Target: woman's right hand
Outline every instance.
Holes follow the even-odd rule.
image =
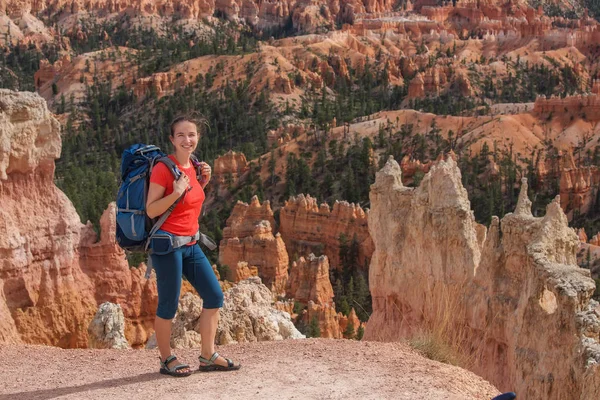
[[[179,179],[173,182],[173,192],[177,193],[180,196],[186,191],[189,186],[190,182],[189,183],[189,178],[186,173],[182,173]]]

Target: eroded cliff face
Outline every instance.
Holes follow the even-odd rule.
[[[590,299],[595,287],[588,270],[577,267],[576,256],[579,241],[575,232],[571,229],[557,199],[547,206],[546,217],[533,218],[525,180],[516,210],[502,219],[494,218],[489,230],[475,222],[456,162],[450,158],[434,164],[417,189],[403,187],[400,167],[392,158],[378,174],[371,188],[371,211],[369,215],[369,227],[375,246],[370,268],[370,287],[373,300],[373,312],[366,329],[365,338],[375,340],[397,340],[434,329],[445,332],[443,338],[469,356],[472,370],[505,390],[512,390],[526,398],[593,398],[600,389],[600,309],[597,302]]]
[[[87,347],[87,326],[96,310],[92,282],[81,270],[78,250],[81,238],[85,235],[85,229],[70,201],[53,183],[54,161],[60,154],[61,145],[59,123],[48,110],[44,100],[36,94],[0,90],[0,183],[0,260],[0,279],[4,286],[4,295],[10,314],[2,323],[10,333],[18,331],[21,339],[27,343],[36,343],[67,347]]]
[[[157,15],[164,16],[179,15],[185,18],[199,19],[213,16],[216,10],[232,20],[242,20],[261,29],[285,25],[291,18],[294,28],[306,32],[314,32],[324,27],[332,27],[335,21],[350,22],[354,20],[356,13],[392,11],[394,4],[388,0],[331,0],[326,2],[301,0],[289,0],[278,2],[262,2],[254,0],[91,0],[1,0],[0,5],[0,13],[5,14],[14,19],[19,20],[26,16],[43,12],[50,14],[61,13],[75,13],[89,11],[104,13],[134,12],[144,15]]]
[[[330,280],[328,258],[323,255],[319,257],[311,254],[306,257],[301,257],[292,263],[286,293],[287,297],[303,304],[305,308],[298,317],[305,326],[309,325],[314,317],[318,321],[320,336],[328,338],[342,338],[349,320],[353,323],[355,333],[360,323],[353,308],[348,318],[341,313],[336,312],[333,289]]]
[[[108,302],[120,305],[125,319],[125,336],[132,347],[140,347],[146,342],[153,330],[154,318],[158,300],[155,277],[149,280],[144,278],[145,268],[143,264],[138,268],[130,268],[125,253],[116,241],[116,204],[112,202],[102,216],[100,220],[101,234],[100,240],[96,241],[95,235],[91,236],[89,240],[85,241],[80,248],[80,263],[82,271],[90,278],[94,285],[94,298],[97,304]]]
[[[135,347],[143,345],[151,332],[156,308],[157,296],[155,279],[144,280],[144,268],[130,268],[124,253],[115,241],[115,205],[111,203],[101,218],[101,236],[99,240],[91,227],[82,224],[71,202],[54,184],[54,160],[60,156],[61,141],[59,123],[48,110],[45,102],[38,94],[0,90],[0,231],[0,342],[21,342],[67,347],[88,347],[88,325],[100,304],[109,301],[122,307],[125,320],[125,334],[130,344]]]
[[[600,187],[600,170],[594,165],[589,167],[583,167],[561,171],[560,182],[561,204],[564,211],[571,215],[575,212],[582,214],[586,214],[590,212],[596,204],[598,199],[598,191]]]
[[[286,297],[304,305],[304,310],[296,318],[307,326],[313,318],[317,319],[322,337],[341,338],[350,319],[356,331],[361,324],[354,312],[348,318],[336,312],[333,300],[333,290],[329,276],[329,262],[327,256],[317,257],[310,253],[293,261],[291,268],[288,273],[289,257],[287,247],[279,233],[273,234],[272,226],[276,225],[269,202],[260,203],[256,195],[249,204],[239,202],[235,206],[224,230],[219,253],[220,264],[229,266],[228,279],[238,283],[257,274],[265,285],[276,295],[286,295]],[[347,224],[350,217],[338,211],[335,215]],[[282,308],[292,314],[293,304]],[[309,229],[315,230],[321,229],[317,224]],[[299,232],[288,230],[293,236]],[[306,225],[302,224],[298,227],[306,229]],[[332,216],[331,221],[337,220]]]
[[[325,254],[328,258],[332,268],[341,268],[339,259],[340,243],[340,235],[344,234],[349,244],[355,237],[358,244],[359,260],[360,265],[367,265],[373,251],[373,244],[367,226],[367,213],[359,205],[351,204],[344,201],[335,203],[332,210],[325,203],[318,206],[316,200],[308,195],[301,195],[290,198],[280,212],[280,232],[286,245],[289,254],[295,254],[299,256],[312,254]]]
[[[214,164],[213,176],[211,184],[214,185],[218,185],[217,191],[218,191],[220,195],[224,195],[228,187],[237,185],[242,175],[249,170],[249,166],[245,156],[243,153],[230,151],[225,154],[215,159]]]
[[[251,275],[248,271],[254,266],[257,270],[259,275],[265,285],[276,294],[284,294],[288,276],[288,266],[289,260],[285,245],[279,234],[274,235],[272,228],[275,224],[272,211],[268,200],[261,205],[258,199],[255,195],[249,204],[241,202],[237,203],[227,221],[227,225],[223,232],[223,238],[220,244],[219,253],[219,260],[222,265],[227,265],[230,269],[228,279],[236,282]]]

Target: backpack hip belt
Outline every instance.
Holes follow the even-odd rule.
[[[211,250],[216,249],[217,245],[211,238],[204,234],[199,231],[193,236],[179,236],[171,235],[172,241],[173,250],[177,249],[193,241],[199,241]],[[152,258],[151,257],[152,251],[150,250],[148,258],[146,271],[145,275],[145,279],[149,279],[153,268]]]

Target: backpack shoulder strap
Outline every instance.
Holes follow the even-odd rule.
[[[193,154],[191,154],[190,159],[192,164],[195,168],[196,173],[196,177],[198,181],[198,182],[202,183],[201,168],[201,164],[197,157]]]
[[[160,157],[154,162],[159,162],[165,164],[169,170],[172,174],[175,180],[179,179],[179,177],[182,173],[177,166],[173,160],[172,160],[167,156],[162,156],[164,157]]]
[[[185,196],[186,192],[184,192],[160,217],[153,226],[149,232],[147,241],[145,247],[145,251],[147,251],[151,240],[154,235],[160,228],[165,221],[172,212],[181,199]],[[173,161],[168,156],[163,156],[155,160],[155,163],[160,162],[166,165],[169,170],[172,174],[175,180],[179,179],[182,173]]]

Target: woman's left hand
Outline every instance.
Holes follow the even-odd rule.
[[[209,182],[211,178],[212,170],[210,166],[206,162],[202,162],[201,165],[201,174],[203,181],[203,186],[204,186]]]

